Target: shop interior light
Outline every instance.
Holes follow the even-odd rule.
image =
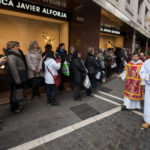
[[[47,32],[43,32],[43,36],[42,37],[44,38],[44,42],[49,44],[53,44],[54,40],[55,42],[56,36],[55,34],[50,34],[50,36]],[[47,37],[47,35],[48,35],[48,36]]]

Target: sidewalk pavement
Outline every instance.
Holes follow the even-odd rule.
[[[9,109],[9,105],[4,105],[0,106],[0,114],[4,121],[3,129],[0,133],[0,150],[5,150],[11,148],[17,149],[16,145],[19,146],[18,149],[23,150],[23,144],[31,147],[36,150],[102,150],[120,150],[135,149],[148,150],[149,146],[150,138],[150,131],[141,130],[141,124],[143,119],[141,116],[129,111],[130,112],[122,112],[118,109],[123,102],[122,101],[123,96],[122,91],[124,87],[124,83],[117,79],[113,79],[113,80],[99,87],[99,91],[105,92],[103,94],[98,92],[94,94],[97,97],[87,97],[84,90],[81,94],[82,98],[82,102],[78,102],[73,100],[73,92],[69,91],[65,92],[61,92],[57,94],[57,100],[62,104],[58,107],[52,107],[46,103],[46,96],[32,100],[23,102],[25,109],[21,114],[14,114],[10,113]],[[39,139],[45,139],[47,134],[47,142],[38,143],[36,147],[34,140],[38,138]],[[63,128],[70,127],[67,129],[74,129],[67,132]],[[74,128],[77,122],[80,128],[76,129]],[[112,109],[113,110],[117,110],[117,112],[113,113]],[[61,134],[63,129],[66,133]],[[96,116],[100,120],[95,120]],[[114,98],[116,97],[121,97],[120,98]],[[25,149],[28,150],[27,146]],[[92,120],[94,122],[89,122]],[[87,120],[88,122],[84,122]]]

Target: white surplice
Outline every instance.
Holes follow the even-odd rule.
[[[125,105],[127,109],[141,109],[140,100],[132,100],[124,96],[124,107]],[[125,80],[126,78],[126,69],[120,76],[122,80]],[[132,61],[133,64],[135,65],[142,62],[143,61],[139,60],[136,62]]]
[[[144,107],[144,119],[146,123],[150,124],[150,59],[148,59],[142,66],[140,72],[140,76],[142,79],[142,85],[145,85],[145,92]]]

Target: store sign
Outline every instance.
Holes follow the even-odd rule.
[[[67,20],[69,20],[69,14],[66,12],[61,11],[54,9],[42,6],[39,5],[26,2],[19,1],[15,0],[0,0],[0,7],[5,8],[16,10],[27,12],[34,13],[41,15],[45,15],[50,17],[62,19]]]
[[[108,28],[105,28],[101,27],[100,30],[102,32],[114,34],[119,35],[122,33],[120,31]]]
[[[67,6],[67,0],[24,0],[24,1],[38,3],[43,3],[47,5],[52,5],[58,7],[66,8]]]

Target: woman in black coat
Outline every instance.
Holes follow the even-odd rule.
[[[87,71],[83,63],[82,64],[81,53],[79,51],[75,51],[73,55],[71,66],[72,70],[73,80],[73,84],[74,96],[74,100],[79,100],[80,98],[80,86],[83,84]]]
[[[92,89],[95,89],[95,76],[98,71],[98,64],[97,63],[94,54],[95,56],[95,51],[93,47],[89,47],[88,52],[88,56],[86,62],[86,69],[87,67],[89,77],[91,84]]]

